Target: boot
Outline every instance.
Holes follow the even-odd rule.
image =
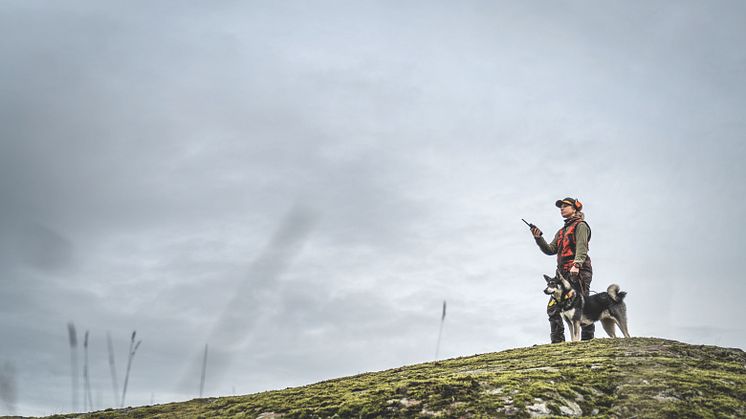
[[[595,324],[591,324],[581,328],[581,340],[590,340],[594,338],[595,326]]]
[[[564,325],[559,312],[549,316],[550,328],[550,335],[551,343],[560,343],[565,341],[564,330]]]

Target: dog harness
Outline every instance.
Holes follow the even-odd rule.
[[[590,242],[590,228],[586,222],[580,219],[576,219],[557,231],[558,239],[557,243],[558,247],[557,252],[557,266],[565,271],[569,271],[573,266],[576,250],[576,240],[575,231],[578,224],[585,223],[589,230],[589,235],[588,239]]]
[[[560,304],[562,309],[565,310],[571,308],[577,296],[577,295],[574,289],[571,289],[562,294],[559,301],[552,296],[548,304],[549,307],[553,306],[558,303]]]

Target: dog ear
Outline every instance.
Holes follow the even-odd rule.
[[[552,280],[554,279],[550,277],[545,274],[543,275],[547,283],[548,283]]]
[[[564,275],[558,270],[556,274],[557,274],[557,278],[561,281],[565,282],[567,281]]]

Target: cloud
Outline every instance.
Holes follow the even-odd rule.
[[[19,414],[46,414],[70,409],[66,321],[91,331],[91,379],[104,408],[113,402],[103,335],[110,331],[121,368],[132,329],[144,340],[133,367],[128,399],[134,404],[196,397],[202,349],[209,342],[208,395],[265,390],[428,360],[434,357],[442,300],[449,301],[440,357],[465,355],[547,341],[541,274],[554,271],[555,260],[539,253],[520,217],[552,233],[562,224],[553,201],[568,195],[582,198],[593,231],[594,290],[616,281],[628,292],[632,332],[743,347],[737,313],[718,317],[712,307],[739,307],[738,238],[744,209],[743,128],[743,6],[734,3],[617,5],[471,3],[393,4],[302,3],[148,4],[5,2],[0,18],[4,63],[0,71],[2,141],[0,147],[0,328],[6,338],[3,356],[17,367]]]

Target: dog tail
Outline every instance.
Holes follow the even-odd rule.
[[[618,303],[622,302],[627,293],[623,291],[620,291],[620,286],[616,284],[612,284],[607,288],[607,292],[609,296],[614,302]]]

